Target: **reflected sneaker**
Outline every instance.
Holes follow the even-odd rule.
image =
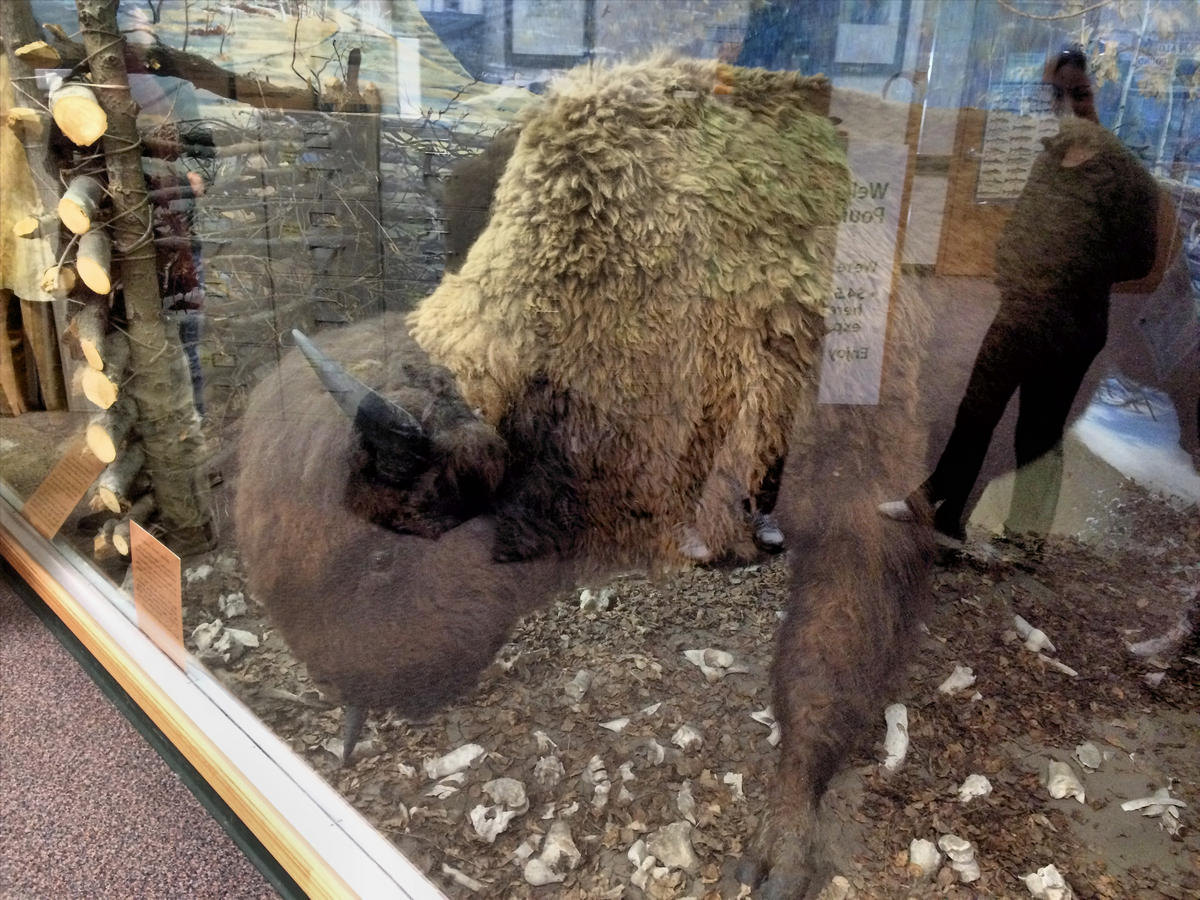
[[[907,500],[896,500],[882,503],[878,505],[877,510],[879,514],[887,518],[897,521],[903,521],[908,522],[915,521],[916,515],[914,511]]]
[[[773,553],[780,552],[784,546],[784,535],[775,518],[769,514],[756,512],[752,520],[754,540],[757,546],[764,551]]]
[[[957,535],[948,533],[937,528],[933,528],[933,538],[935,546],[947,550],[959,552],[964,550],[965,546],[965,533]]]

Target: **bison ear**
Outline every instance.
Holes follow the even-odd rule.
[[[295,342],[340,408],[354,423],[354,428],[368,457],[368,468],[376,478],[398,488],[408,487],[414,479],[429,468],[431,455],[430,441],[420,423],[411,413],[369,388],[324,354],[299,330],[292,331]]]

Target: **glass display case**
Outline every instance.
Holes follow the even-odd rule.
[[[0,550],[311,896],[666,897],[805,896],[1048,896],[1065,881],[1080,897],[1183,896],[1198,892],[1200,596],[1200,10],[1191,2],[1027,0],[8,0],[0,6],[0,167]]]

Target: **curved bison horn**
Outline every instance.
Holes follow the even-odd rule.
[[[301,331],[293,330],[292,334],[297,345],[339,407],[352,420],[377,475],[394,486],[405,487],[418,475],[428,469],[430,461],[430,442],[420,423],[411,413],[372,390],[323,353]]]

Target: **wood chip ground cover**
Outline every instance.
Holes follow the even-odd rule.
[[[688,570],[657,583],[631,576],[614,580],[606,609],[580,610],[576,592],[523,621],[471,697],[423,722],[373,712],[351,766],[340,766],[341,711],[326,700],[251,601],[249,614],[229,624],[262,635],[263,643],[232,663],[215,662],[219,677],[452,897],[737,897],[736,862],[764,804],[776,757],[768,726],[750,717],[770,705],[768,670],[786,590],[786,563],[777,557],[734,568]],[[1154,663],[1134,658],[1125,645],[1166,631],[1196,594],[1200,579],[1200,511],[1175,509],[1129,485],[1114,503],[1114,527],[1096,544],[1053,538],[1038,559],[1018,547],[973,541],[964,557],[942,560],[934,572],[935,609],[894,699],[907,705],[911,740],[907,761],[896,774],[882,771],[883,715],[835,781],[825,805],[828,874],[846,879],[828,897],[1029,897],[1021,877],[1053,862],[1081,898],[1200,896],[1200,843],[1193,825],[1200,800],[1200,665],[1187,655]],[[981,877],[965,885],[948,866],[920,877],[907,859],[910,840],[954,834],[973,843]],[[213,619],[219,596],[244,588],[232,547],[214,552],[213,575],[189,587],[188,626]],[[502,777],[521,781],[529,804],[488,844],[471,825],[504,811],[484,789]],[[1119,804],[1163,787],[1185,802],[1179,835]],[[535,888],[526,877],[552,827],[568,833],[579,858],[563,856],[543,871],[563,881]],[[422,764],[472,742],[486,751],[474,766],[448,780],[429,780]],[[1057,647],[1053,657],[1080,673],[1072,678],[1025,649],[1012,628],[1015,614],[1044,631]],[[1086,789],[1086,801],[1051,799],[1043,782],[1050,760],[1068,761]],[[668,835],[695,853],[671,869],[658,860],[638,868],[629,856],[636,843],[661,848]],[[711,681],[683,652],[707,647],[729,652],[737,671]],[[972,667],[975,685],[951,697],[936,690],[957,664]],[[963,804],[956,791],[970,773],[988,777],[992,793]],[[1089,740],[1107,756],[1096,772],[1085,772],[1071,754]],[[1153,671],[1166,671],[1157,688],[1142,681]]]

